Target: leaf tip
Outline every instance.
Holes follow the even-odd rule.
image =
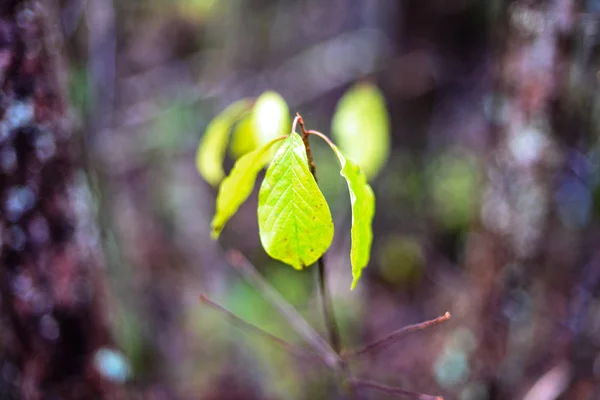
[[[216,240],[219,238],[221,232],[223,227],[219,225],[213,224],[212,227],[210,237],[211,235],[211,239]]]
[[[299,264],[293,263],[295,264],[291,264],[293,268],[299,271],[303,270],[306,266],[300,263]]]

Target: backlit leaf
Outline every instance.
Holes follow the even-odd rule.
[[[366,83],[360,83],[349,89],[338,103],[332,122],[332,132],[336,141],[345,155],[356,163],[369,179],[374,178],[388,159],[390,148],[389,117],[383,96],[376,86]]]
[[[260,145],[256,136],[252,115],[243,118],[236,126],[233,132],[229,148],[229,153],[235,161],[245,154],[257,149]]]
[[[345,179],[348,186],[351,201],[352,215],[351,238],[351,252],[350,256],[352,269],[353,280],[351,290],[355,288],[358,281],[362,274],[362,271],[368,264],[370,257],[372,241],[372,224],[375,208],[375,200],[373,191],[368,183],[365,175],[356,163],[345,157],[339,149],[328,138],[322,137],[331,147],[334,151],[342,167],[340,173]]]
[[[268,142],[273,139],[285,134],[289,133],[291,123],[289,115],[289,109],[284,99],[278,93],[271,91],[267,91],[260,95],[255,102],[252,112],[238,123],[233,133],[230,148],[230,153],[234,159],[236,159]]]
[[[224,178],[223,164],[229,133],[233,125],[250,107],[251,101],[247,99],[243,99],[231,104],[209,123],[200,143],[196,156],[196,163],[199,173],[213,186],[218,184]]]
[[[212,231],[211,236],[216,239],[229,219],[235,214],[240,206],[248,197],[252,191],[258,173],[264,166],[269,158],[271,146],[285,137],[280,137],[268,143],[262,147],[244,155],[236,162],[229,175],[223,181],[220,186],[216,202],[216,213],[212,221]]]
[[[332,217],[327,203],[308,167],[307,158],[302,140],[297,133],[292,132],[279,148],[267,171],[259,192],[258,219],[260,237],[264,248],[271,257],[291,265],[298,270],[310,265],[319,259],[329,247],[332,241],[334,231]]]
[[[277,93],[273,91],[268,91],[261,94],[256,101],[252,111],[252,117],[257,141],[259,145],[266,143],[279,136],[289,132],[291,124],[289,113],[289,109],[284,99]]]

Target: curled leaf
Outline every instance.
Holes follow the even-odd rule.
[[[248,197],[252,191],[258,173],[264,166],[269,158],[269,150],[271,146],[285,137],[275,139],[258,149],[244,155],[235,163],[230,173],[223,181],[220,186],[216,202],[216,212],[211,224],[212,228],[211,236],[216,240],[229,219],[235,214],[241,205]]]
[[[327,203],[308,167],[307,158],[302,140],[297,133],[292,132],[280,146],[267,171],[259,192],[258,219],[260,239],[267,253],[272,257],[299,269],[309,266],[320,258],[330,246],[334,232],[332,217]]]
[[[336,141],[345,155],[356,163],[369,179],[377,175],[389,157],[390,145],[389,117],[383,96],[377,87],[368,83],[359,83],[346,92],[338,104],[332,122],[332,133]]]
[[[248,153],[256,149],[262,145],[258,141],[254,127],[253,119],[252,115],[248,115],[238,122],[233,131],[229,148],[229,153],[232,159],[236,160]]]
[[[350,288],[353,290],[362,274],[362,271],[368,264],[370,257],[373,234],[372,233],[372,224],[375,208],[375,198],[372,189],[368,183],[365,175],[357,164],[353,161],[345,157],[339,149],[324,135],[317,134],[328,143],[335,153],[341,165],[341,169],[340,173],[346,181],[350,195],[352,212],[351,241],[351,252],[350,256],[352,269],[353,281]]]
[[[202,177],[213,186],[217,185],[221,181],[225,175],[222,166],[226,150],[229,133],[235,121],[241,117],[243,113],[249,110],[251,103],[250,99],[242,99],[230,105],[209,123],[198,148],[196,156],[196,165],[199,172]]]

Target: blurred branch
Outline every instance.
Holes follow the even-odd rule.
[[[222,77],[216,80],[214,76],[203,74],[204,80],[190,87],[191,83],[181,88],[181,104],[191,106],[201,100],[215,98],[227,103],[239,97],[250,96],[267,87],[284,94],[287,101],[292,109],[315,100],[330,91],[354,81],[359,78],[376,72],[382,68],[382,61],[388,57],[389,40],[381,31],[373,29],[360,29],[339,35],[327,41],[321,42],[297,54],[276,67],[270,68],[246,78],[235,81]],[[120,129],[126,129],[150,122],[161,116],[164,111],[164,105],[153,96],[143,93],[143,99],[150,98],[154,100],[138,102],[127,109],[120,115]],[[180,70],[182,66],[181,62],[175,62],[166,66],[161,66],[147,72],[122,79],[118,86],[126,93],[129,87],[139,88],[144,86],[153,87],[150,83],[156,81],[157,77],[163,75],[166,67]],[[190,63],[197,62],[198,55],[189,58]],[[215,85],[215,82],[228,82],[227,84]],[[372,49],[384,49],[378,53]],[[357,51],[361,52],[361,57],[356,56]],[[337,56],[332,58],[333,52]]]
[[[112,0],[89,0],[86,9],[86,17],[88,29],[88,60],[89,64],[88,79],[91,96],[88,111],[93,141],[99,134],[104,133],[106,129],[111,129],[113,122],[116,69],[116,36],[115,13]]]
[[[246,321],[224,307],[210,299],[203,294],[200,294],[200,301],[204,304],[223,314],[235,324],[239,325],[242,329],[259,335],[278,345],[285,350],[295,356],[313,361],[316,361],[317,355],[308,350],[296,346],[274,335],[267,332],[253,324]],[[317,361],[322,361],[319,357]]]
[[[395,340],[414,332],[420,331],[447,321],[451,318],[451,314],[447,311],[444,315],[431,320],[425,321],[421,323],[406,326],[395,331],[382,338],[379,339],[367,345],[361,349],[344,353],[344,356],[349,357],[359,356],[370,351],[372,351],[388,345]]]
[[[362,387],[371,389],[379,391],[385,393],[389,395],[396,395],[421,400],[443,400],[444,397],[408,391],[395,387],[385,385],[374,382],[364,380],[354,379],[353,384],[357,387]]]
[[[317,353],[322,358],[326,365],[335,370],[339,370],[342,361],[339,356],[329,345],[283,297],[267,282],[261,276],[256,269],[242,254],[237,251],[229,251],[227,254],[227,260],[236,270],[240,272],[245,279],[258,290],[261,295],[287,320],[290,325]]]

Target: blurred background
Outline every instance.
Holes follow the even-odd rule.
[[[287,100],[291,113],[301,112],[308,127],[329,135],[338,100],[356,83],[376,84],[385,99],[390,125],[389,158],[371,181],[377,199],[371,261],[355,291],[350,291],[349,240],[350,204],[337,162],[329,150],[314,141],[319,180],[337,225],[334,242],[326,257],[330,286],[345,348],[357,348],[402,326],[452,312],[451,321],[404,338],[389,347],[350,363],[355,375],[408,390],[464,400],[521,399],[600,399],[600,176],[598,62],[600,2],[593,0],[502,1],[498,0],[176,0],[64,0],[60,2],[60,25],[66,50],[69,96],[90,190],[87,199],[99,225],[97,246],[102,249],[107,283],[105,303],[116,351],[102,359],[109,376],[126,387],[126,398],[167,399],[341,399],[327,368],[297,359],[262,338],[235,327],[220,314],[197,301],[203,292],[241,317],[292,343],[302,343],[296,332],[228,264],[223,254],[230,249],[240,250],[319,332],[324,332],[315,283],[315,267],[299,272],[268,257],[260,245],[256,218],[257,188],[215,242],[209,236],[217,190],[200,177],[193,158],[208,123],[231,102],[273,89]],[[385,399],[386,395],[369,390],[364,398]],[[228,156],[224,168],[229,171],[233,161]],[[358,140],[370,143],[369,131]]]

